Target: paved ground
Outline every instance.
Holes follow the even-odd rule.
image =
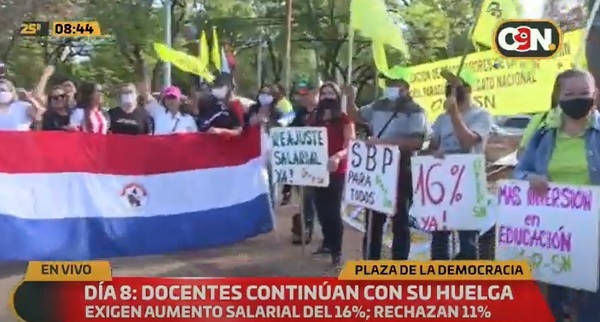
[[[282,211],[278,217],[277,228],[275,232],[252,239],[240,244],[228,247],[203,251],[162,256],[154,256],[116,259],[111,261],[115,274],[134,276],[171,276],[175,277],[194,276],[320,276],[326,274],[336,274],[330,270],[329,257],[315,258],[309,254],[319,245],[320,237],[313,241],[311,245],[306,245],[306,255],[302,255],[301,246],[292,246],[290,242],[290,214]],[[26,263],[0,263],[0,322],[12,322],[16,320],[7,308],[8,295],[12,288],[22,276],[26,268]],[[345,259],[359,259],[361,234],[348,227],[345,231],[344,254]]]

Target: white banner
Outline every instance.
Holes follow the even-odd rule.
[[[417,156],[412,158],[412,178],[414,194],[412,212],[416,219],[420,228],[427,231],[452,230],[484,230],[489,227],[491,213],[488,209],[488,196],[484,156],[480,154],[462,154],[460,155],[449,155],[442,159],[438,159],[431,156]]]
[[[498,193],[496,260],[513,260],[528,259],[532,268],[535,279],[546,283],[595,292],[599,285],[599,261],[600,187],[561,185],[551,184],[546,196],[538,195],[529,189],[529,183],[525,181],[506,181],[501,184]]]
[[[271,154],[272,174],[273,182],[279,184],[285,184],[301,186],[314,186],[325,187],[329,185],[329,173],[327,169],[328,155],[328,141],[326,129],[322,127],[288,127],[284,128],[273,128],[270,133],[271,145],[270,143]]]
[[[349,146],[348,157],[348,169],[345,180],[344,196],[344,200],[347,204],[365,208],[390,215],[394,215],[396,208],[397,186],[399,174],[400,156],[400,152],[397,146],[383,145],[379,145],[367,146],[364,142],[356,140],[351,142]]]

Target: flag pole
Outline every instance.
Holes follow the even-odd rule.
[[[291,76],[291,52],[292,24],[293,0],[286,0],[286,41],[285,64],[284,85],[285,91],[289,91],[290,80]]]
[[[171,19],[172,13],[171,11],[172,7],[172,0],[165,0],[164,4],[165,24],[165,33],[164,35],[165,39],[165,43],[170,49],[172,46],[172,29],[171,31],[172,25]],[[171,64],[168,62],[163,62],[163,86],[166,87],[171,85]]]
[[[481,15],[482,8],[484,0],[481,0],[477,5],[475,12],[477,13],[474,21],[469,32],[465,34],[465,40],[466,44],[470,38],[472,38],[473,35],[478,22]],[[464,49],[456,74],[457,77],[463,69],[464,65],[464,64],[469,53],[469,46],[465,46]]]

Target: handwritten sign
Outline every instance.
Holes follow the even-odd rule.
[[[536,279],[547,283],[596,292],[598,288],[599,264],[599,244],[600,188],[551,184],[546,196],[541,196],[530,190],[527,181],[507,181],[502,183],[498,192],[497,234],[496,241],[496,260],[528,259]]]
[[[325,187],[329,185],[329,173],[327,169],[328,155],[328,148],[327,133],[325,128],[317,127],[291,127],[287,128],[275,128],[271,129],[270,136],[271,159],[273,172],[273,183],[303,186],[316,186]]]
[[[397,186],[399,173],[400,153],[396,146],[382,145],[367,146],[364,142],[358,141],[351,141],[349,148],[349,156],[344,195],[344,200],[347,204],[366,208],[390,215],[394,216],[396,207]]]
[[[484,230],[489,223],[488,200],[484,156],[475,154],[464,154],[460,155],[450,155],[441,160],[430,156],[418,156],[412,158],[412,180],[414,188],[413,209],[420,228],[427,231],[452,230]]]

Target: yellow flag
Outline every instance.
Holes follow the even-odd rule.
[[[205,79],[206,81],[211,82],[214,80],[214,76],[206,70],[206,66],[202,67],[201,62],[198,58],[183,52],[175,50],[166,45],[159,43],[154,43],[154,48],[156,52],[160,59],[164,61],[172,64],[183,71],[191,73],[199,76]]]
[[[400,51],[407,56],[409,55],[408,47],[402,34],[400,26],[396,25],[388,13],[385,3],[381,0],[352,0],[350,9],[351,13],[350,22],[350,27],[360,32],[363,36],[390,46]]]
[[[208,45],[207,40],[206,32],[203,30],[201,35],[200,42],[199,54],[199,58],[202,63],[202,65],[205,69],[209,69],[208,68],[210,57],[210,53]]]
[[[492,42],[496,28],[502,21],[510,19],[516,19],[521,17],[521,10],[519,0],[484,0],[482,4],[481,10],[473,31],[472,40],[476,47],[480,44],[490,48],[492,47]]]
[[[213,44],[211,50],[211,59],[216,69],[220,71],[222,66],[221,63],[221,48],[218,37],[216,27],[213,27],[213,36],[212,34]]]
[[[372,45],[372,53],[374,61],[378,74],[389,70],[389,68],[385,51],[384,45],[378,41],[373,40]],[[377,74],[377,83],[380,88],[385,88],[385,79],[380,79]]]

